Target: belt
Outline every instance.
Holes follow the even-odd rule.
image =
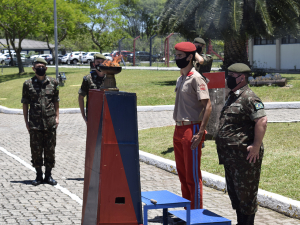
[[[176,121],[176,126],[181,126],[195,124],[201,123],[201,121]]]

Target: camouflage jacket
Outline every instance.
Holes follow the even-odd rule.
[[[234,163],[238,160],[242,163],[249,163],[246,160],[248,154],[247,147],[253,143],[254,139],[254,132],[255,124],[254,120],[262,117],[266,116],[263,103],[261,101],[250,88],[246,85],[240,89],[235,92],[230,92],[227,100],[221,112],[218,131],[216,136],[217,152],[218,150],[219,162],[221,164],[229,164]],[[260,160],[263,158],[263,143],[260,150]]]
[[[21,103],[30,104],[29,115],[29,123],[30,129],[40,130],[44,130],[55,129],[56,125],[55,117],[55,110],[54,103],[59,101],[59,90],[58,81],[55,79],[47,76],[43,82],[39,81],[35,76],[30,79],[24,82],[23,87]]]
[[[194,63],[194,66],[197,72],[199,72],[201,74],[205,73],[209,73],[211,70],[213,59],[211,55],[203,54],[201,54],[201,58],[202,56],[204,60],[203,64],[201,64],[197,62]]]
[[[92,89],[100,89],[101,86],[103,82],[104,78],[98,76],[96,71],[91,71],[90,74],[87,75],[83,77],[83,79],[81,87],[78,92],[78,94],[82,95],[83,97],[87,96],[86,107],[86,114],[87,116],[88,108],[88,100],[89,90]]]

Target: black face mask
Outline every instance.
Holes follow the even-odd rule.
[[[185,57],[181,59],[176,59],[176,64],[179,68],[183,68],[187,67],[190,61],[188,61],[186,60],[188,56]]]
[[[101,72],[100,68],[100,64],[96,64],[98,65],[95,65],[96,71],[97,69],[100,73]]]
[[[196,52],[199,54],[202,52],[202,47],[201,46],[197,46]]]
[[[228,76],[226,79],[228,88],[232,90],[233,89],[239,84],[241,83],[237,83],[236,80],[237,78],[241,76],[242,75],[239,76],[235,78],[236,77]]]
[[[39,76],[44,76],[46,71],[46,68],[42,67],[35,68],[36,70],[36,74]]]

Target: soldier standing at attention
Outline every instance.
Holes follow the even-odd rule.
[[[195,58],[196,62],[194,64],[196,71],[203,75],[203,73],[210,73],[212,65],[213,59],[211,56],[212,55],[203,54],[203,50],[205,46],[205,40],[199,37],[194,39],[194,42],[193,42],[196,47],[196,51]]]
[[[93,64],[96,69],[95,71],[91,71],[90,74],[87,75],[83,77],[83,81],[81,87],[78,92],[79,95],[78,98],[79,105],[82,116],[86,123],[87,125],[88,105],[88,100],[89,90],[92,89],[99,89],[103,82],[105,74],[101,71],[99,67],[101,63],[102,63],[106,60],[105,56],[99,53],[95,54],[94,55],[94,62]],[[84,105],[84,97],[87,96],[86,108],[86,112],[85,114]]]
[[[219,159],[219,163],[224,165],[228,193],[232,204],[232,208],[236,210],[238,225],[253,225],[255,214],[257,210],[257,196],[260,177],[261,167],[264,150],[262,141],[266,131],[267,125],[267,119],[263,103],[247,85],[250,68],[246,65],[241,63],[237,63],[230,66],[228,70],[227,84],[230,91],[228,98],[221,112],[219,127],[216,139],[217,149]]]
[[[56,129],[59,123],[59,90],[58,81],[53,78],[46,76],[47,67],[46,66],[47,62],[42,58],[37,58],[34,63],[32,68],[35,73],[35,76],[24,82],[21,103],[23,103],[23,112],[26,126],[30,136],[30,143],[32,158],[31,162],[36,171],[36,179],[31,183],[36,186],[42,183],[43,181],[54,186],[58,183],[51,177],[51,171],[55,164]],[[44,181],[43,176],[42,168],[43,164],[46,168]],[[30,104],[29,115],[29,121],[28,118],[28,104]],[[44,155],[44,161],[43,158],[43,153]]]
[[[173,139],[175,159],[178,174],[181,184],[182,197],[183,197],[191,201],[191,209],[196,209],[203,208],[203,200],[202,195],[203,189],[202,178],[200,169],[201,159],[201,147],[205,137],[205,129],[212,109],[207,86],[204,77],[196,71],[192,63],[196,50],[196,48],[194,44],[190,42],[182,42],[175,45],[176,55],[176,63],[180,70],[181,75],[178,79],[175,87],[176,97],[173,117],[176,123],[174,135]]]

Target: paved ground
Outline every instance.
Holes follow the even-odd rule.
[[[0,114],[0,147],[2,147],[2,151],[0,151],[0,164],[1,168],[0,179],[0,225],[13,224],[80,224],[81,218],[81,208],[80,200],[76,200],[76,197],[82,199],[83,193],[84,164],[85,150],[85,140],[86,128],[80,114],[62,114],[60,117],[60,124],[57,133],[56,164],[53,173],[53,177],[58,181],[59,185],[74,194],[72,198],[57,188],[45,184],[35,187],[31,185],[31,180],[35,178],[35,174],[26,163],[30,165],[31,155],[30,156],[29,136],[25,128],[22,115]],[[142,191],[159,190],[168,190],[176,194],[180,194],[180,184],[177,176],[152,166],[141,163],[141,181]],[[235,225],[235,214],[230,205],[228,195],[210,188],[204,186],[204,208],[205,208],[232,220]],[[172,116],[172,112],[165,111],[163,112],[142,112],[138,113],[139,129],[145,129],[151,127],[156,127],[169,125],[173,124]],[[259,225],[290,224],[300,224],[300,220],[290,218],[265,208],[259,208],[257,215],[255,224]],[[300,110],[267,110],[269,121],[273,120],[282,121],[283,119],[294,120],[300,120]],[[153,210],[149,212],[149,224],[162,224],[162,210]],[[171,218],[168,224],[184,224]],[[7,151],[5,154],[3,148]],[[7,155],[10,153],[14,155]]]

